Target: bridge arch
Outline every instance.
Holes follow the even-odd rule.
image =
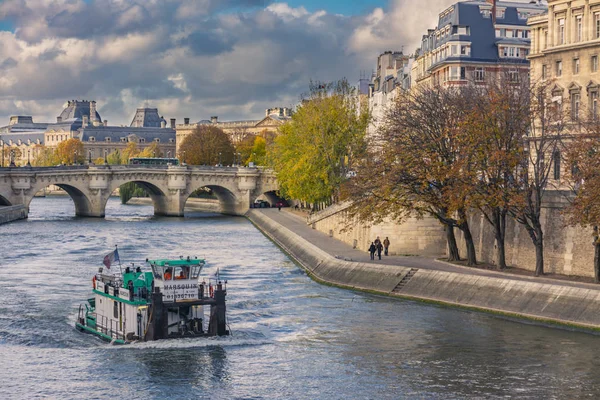
[[[0,196],[0,206],[10,206],[12,205],[10,201],[1,195]]]
[[[199,189],[206,188],[210,189],[219,202],[219,212],[223,214],[232,215],[239,215],[240,204],[240,200],[233,191],[229,188],[216,184],[205,184],[198,187],[191,191],[185,198],[184,202],[184,206],[188,201],[192,193]]]
[[[166,193],[166,190],[153,183],[144,180],[133,179],[129,180],[120,180],[109,187],[108,195],[105,197],[102,209],[105,210],[109,199],[112,194],[117,189],[124,184],[129,183],[134,183],[146,191],[152,200],[154,208],[154,214],[158,216],[163,215],[168,215],[168,212],[169,200]]]
[[[37,193],[38,193],[49,186],[53,185],[59,187],[67,193],[73,201],[75,208],[75,212],[76,216],[81,216],[85,217],[90,216],[95,216],[93,204],[86,194],[86,188],[80,188],[73,184],[59,183],[42,183],[42,184],[34,186],[30,196],[25,199],[25,206],[29,209],[31,202]]]

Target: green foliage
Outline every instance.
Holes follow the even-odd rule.
[[[260,136],[256,136],[254,140],[253,147],[252,145],[250,157],[248,158],[248,162],[254,162],[255,165],[261,166],[266,165],[267,143],[266,139]]]
[[[56,149],[56,157],[59,164],[65,164],[67,165],[75,163],[79,164],[85,162],[84,148],[83,144],[80,140],[75,138],[70,139],[66,140],[59,143]]]
[[[119,187],[119,196],[122,204],[126,204],[132,197],[148,197],[147,192],[143,188],[139,186],[134,182],[129,182],[124,184]]]
[[[119,150],[115,150],[107,156],[107,163],[110,165],[118,165],[122,164],[121,154]]]
[[[41,167],[51,166],[58,165],[59,161],[57,155],[56,150],[43,146],[42,145],[38,152],[36,157],[31,162],[32,166]]]
[[[328,202],[339,195],[340,186],[347,178],[354,156],[364,149],[364,137],[370,118],[368,111],[358,109],[359,103],[355,89],[350,86],[345,79],[334,83],[324,84],[311,82],[310,91],[289,121],[280,128],[280,134],[269,149],[269,162],[277,173],[282,195],[311,203]],[[260,152],[261,144],[256,147]]]
[[[136,154],[137,157],[154,158],[158,158],[163,157],[163,153],[161,149],[159,144],[156,142],[154,142],[148,146],[141,151],[137,156]],[[128,163],[128,157],[127,160],[125,163]]]

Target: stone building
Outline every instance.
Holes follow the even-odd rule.
[[[276,135],[280,126],[291,118],[292,112],[290,108],[283,107],[269,108],[265,112],[265,117],[259,120],[221,121],[218,120],[218,116],[213,116],[208,120],[202,120],[191,124],[189,118],[185,118],[183,124],[176,124],[177,150],[184,139],[198,127],[202,125],[210,125],[215,126],[221,129],[226,133],[230,135],[232,142],[235,144],[248,134],[261,135],[263,136]],[[171,119],[171,125],[175,125],[175,120]]]
[[[387,109],[391,106],[398,95],[399,91],[404,87],[405,80],[409,71],[407,68],[411,63],[411,59],[408,55],[404,55],[401,51],[386,51],[379,55],[377,61],[377,68],[372,77],[368,92],[369,102],[369,108],[372,118],[372,122],[369,127],[369,133],[374,133],[384,119]]]
[[[109,126],[107,120],[102,121],[101,117],[97,110],[95,101],[77,100],[71,100],[66,103],[65,107],[54,123],[34,123],[32,116],[12,116],[8,125],[0,128],[0,144],[14,149],[18,147],[20,156],[15,162],[19,165],[25,165],[29,160],[33,160],[44,146],[53,148],[63,141],[74,138],[80,139],[84,146],[84,155],[86,160],[99,158],[118,150],[123,150],[129,142],[135,142],[141,150],[155,142],[159,143],[161,150],[166,157],[175,157],[175,131],[174,124],[167,126],[166,120],[160,116],[156,108],[138,108],[130,126]],[[5,160],[7,165],[10,160]]]
[[[12,155],[14,155],[14,161],[16,165],[25,165],[29,160],[33,160],[38,154],[43,147],[44,141],[44,133],[49,123],[34,123],[32,116],[11,116],[8,125],[0,128],[0,165],[7,166],[11,163],[11,150],[13,150]]]
[[[411,71],[412,86],[423,84],[460,85],[469,81],[482,82],[488,78],[500,73],[507,74],[515,79],[521,74],[527,72],[529,67],[528,57],[530,44],[529,28],[527,18],[546,12],[547,7],[539,1],[534,0],[528,3],[488,0],[457,2],[440,13],[438,25],[424,35]]]

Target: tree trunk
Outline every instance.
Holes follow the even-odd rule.
[[[477,264],[475,247],[471,233],[469,227],[467,223],[462,223],[461,229],[464,233],[467,251],[467,266],[476,266]]]
[[[494,219],[495,237],[497,244],[497,260],[499,269],[503,270],[506,269],[505,246],[506,219],[506,212],[503,210],[494,210]]]
[[[600,283],[600,242],[599,244],[597,240],[594,245],[595,249],[594,264],[594,268],[595,278],[594,276],[595,283]]]
[[[448,252],[448,261],[460,261],[459,250],[457,245],[453,226],[449,225],[445,225],[446,234],[447,238]]]
[[[544,274],[544,256],[543,251],[544,249],[542,232],[541,229],[537,230],[536,228],[537,232],[537,241],[535,242],[536,254],[536,263],[535,276],[539,276]]]

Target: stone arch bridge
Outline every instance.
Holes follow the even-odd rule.
[[[24,205],[28,208],[31,201],[36,193],[50,185],[55,185],[65,190],[74,201],[77,216],[92,217],[104,217],[106,204],[111,194],[121,185],[130,182],[134,182],[145,189],[153,200],[155,215],[170,216],[183,216],[185,203],[192,192],[203,187],[211,188],[221,203],[221,213],[233,215],[244,215],[252,204],[260,195],[272,196],[278,187],[274,172],[263,168],[186,166],[159,166],[129,165],[123,166],[91,165],[87,166],[32,167],[0,168],[0,206]]]

